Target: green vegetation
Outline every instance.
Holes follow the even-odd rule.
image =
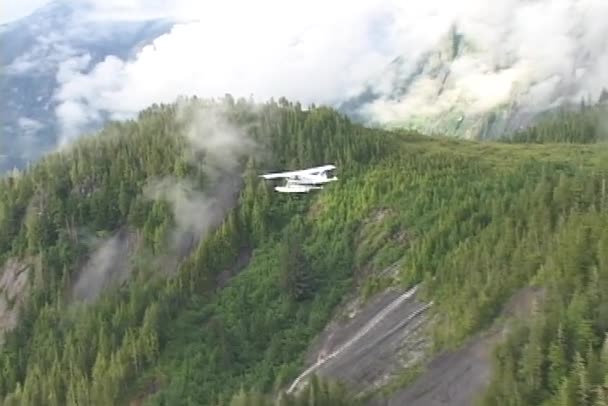
[[[245,392],[242,388],[239,393],[235,394],[226,406],[306,406],[310,405],[329,406],[359,406],[362,402],[350,395],[344,386],[336,382],[331,381],[321,380],[316,376],[312,376],[310,384],[301,392],[295,395],[287,395],[281,392],[278,397],[273,398],[258,392]]]
[[[506,139],[512,142],[537,143],[592,143],[608,140],[608,109],[606,104],[600,104],[592,106],[587,106],[583,101],[579,109],[573,110],[561,110],[554,112],[546,113],[542,120],[533,126],[517,132]]]
[[[544,298],[526,323],[522,323],[515,328],[505,344],[499,346],[496,352],[496,375],[484,400],[485,404],[602,405],[607,405],[608,363],[607,321],[608,299],[607,293],[608,281],[608,198],[603,180],[601,192],[596,194],[601,199],[593,205],[574,208],[567,219],[561,221],[558,231],[545,238],[550,249],[538,262],[539,266],[534,270],[535,282],[545,287]],[[582,187],[573,183],[571,187]]]
[[[111,124],[98,136],[80,141],[73,151],[50,156],[21,176],[1,180],[0,253],[4,258],[19,257],[36,265],[35,276],[30,279],[32,290],[22,312],[20,327],[8,334],[0,356],[0,391],[8,404],[115,404],[149,393],[150,386],[163,389],[148,399],[151,404],[206,404],[231,395],[242,385],[267,391],[294,374],[298,356],[329,316],[331,310],[349,288],[352,274],[352,243],[348,237],[355,222],[354,218],[334,220],[331,212],[320,213],[314,221],[307,216],[310,199],[276,197],[257,176],[256,157],[264,167],[289,167],[331,161],[354,172],[383,154],[387,147],[372,131],[355,126],[325,107],[307,111],[285,101],[258,106],[228,98],[219,104],[193,99],[183,105],[155,106],[141,113],[137,121]],[[176,224],[175,213],[166,199],[149,200],[142,191],[156,178],[181,179],[211,192],[232,176],[240,177],[242,172],[243,183],[236,207],[227,212],[225,220],[183,259],[172,276],[167,278],[163,263],[145,259],[169,254],[171,230]],[[86,306],[70,301],[69,293],[91,248],[87,243],[90,235],[107,236],[125,228],[135,231],[141,241],[129,282],[106,292],[94,303]],[[219,131],[243,132],[242,138],[256,141],[259,150],[272,153],[238,157],[240,172],[218,174],[210,152],[193,150],[187,139],[189,120],[198,113],[209,121],[228,121],[234,128],[216,122]],[[240,254],[253,250],[253,258],[246,270],[223,289],[217,290],[218,275],[234,266]],[[281,239],[283,231],[298,231],[300,237]]]
[[[19,327],[6,335],[0,358],[0,394],[7,405],[89,405],[126,404],[135,398],[148,405],[249,404],[353,404],[341,385],[317,381],[297,398],[274,399],[274,395],[298,374],[307,345],[324,326],[346,294],[359,286],[366,295],[384,287],[387,279],[366,277],[401,259],[398,282],[408,286],[423,282],[423,293],[435,301],[434,310],[443,320],[432,330],[436,349],[454,346],[492,322],[509,296],[530,283],[546,285],[548,302],[538,309],[535,318],[517,329],[498,353],[496,379],[487,395],[489,404],[536,404],[549,399],[599,401],[608,361],[604,354],[606,249],[608,159],[602,144],[559,144],[543,145],[496,142],[479,143],[362,128],[325,107],[306,109],[285,100],[258,105],[228,97],[218,103],[189,98],[175,105],[152,106],[133,121],[110,124],[100,135],[81,140],[72,151],[51,155],[22,175],[0,181],[0,259],[18,258],[35,266]],[[175,262],[174,231],[183,223],[169,196],[152,198],[146,192],[159,179],[189,185],[212,196],[230,179],[242,182],[234,201],[223,202],[223,220]],[[137,237],[129,280],[84,306],[69,295],[92,249],[91,236],[103,239],[125,230]],[[256,176],[263,170],[313,165],[326,162],[337,163],[340,180],[317,194],[295,197],[276,194]],[[208,123],[195,129],[203,132],[213,126],[240,141],[251,140],[258,146],[235,153],[233,166],[207,149],[195,149],[188,138],[193,120]],[[237,272],[241,259],[251,257],[242,271],[227,281],[227,271]],[[202,211],[188,222],[208,221]]]

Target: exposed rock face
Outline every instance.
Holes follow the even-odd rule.
[[[468,406],[473,404],[490,382],[492,371],[492,350],[507,334],[514,319],[528,317],[535,303],[542,298],[542,289],[524,288],[517,292],[504,307],[502,313],[503,320],[496,323],[489,329],[468,340],[463,346],[457,349],[442,352],[432,359],[424,369],[423,373],[408,386],[399,390],[386,399],[382,400],[376,399],[373,406],[437,406],[441,405],[460,406]]]
[[[16,326],[18,318],[20,306],[27,293],[28,279],[30,272],[30,265],[15,259],[9,259],[0,269],[1,274],[0,281],[0,338],[3,333],[12,329]]]
[[[471,338],[459,348],[443,351],[438,354],[431,354],[431,338],[429,328],[440,319],[441,315],[432,316],[430,310],[432,303],[425,303],[419,298],[416,287],[406,292],[393,288],[377,294],[364,303],[358,296],[343,305],[340,311],[311,345],[306,359],[307,367],[287,389],[291,394],[303,388],[313,374],[323,377],[340,381],[356,394],[366,396],[368,406],[395,406],[399,405],[418,406],[448,405],[465,406],[473,404],[476,398],[481,395],[491,379],[492,369],[492,349],[507,335],[513,320],[527,316],[537,301],[542,299],[542,289],[524,288],[513,295],[503,308],[501,316],[493,326]],[[419,374],[408,379],[409,384],[402,382],[403,374],[411,372],[413,367]]]
[[[310,367],[290,386],[289,391],[293,392],[304,386],[308,378],[313,374],[339,380],[345,383],[352,389],[362,393],[371,391],[384,385],[403,369],[416,364],[426,353],[429,342],[423,328],[427,322],[426,311],[430,305],[422,302],[416,298],[416,288],[405,292],[391,289],[375,296],[365,303],[356,298],[345,307],[347,313],[344,318],[335,320],[328,325],[312,346],[307,357]]]
[[[470,406],[476,397],[481,394],[491,378],[491,350],[500,337],[499,333],[495,332],[477,337],[458,350],[445,352],[433,359],[427,366],[423,374],[410,385],[395,393],[384,401],[376,400],[373,406],[395,406],[399,405],[418,406],[436,406],[440,405],[463,406]]]

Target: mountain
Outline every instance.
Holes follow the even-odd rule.
[[[592,81],[593,69],[597,64],[588,43],[572,51],[573,72],[588,69],[585,85],[579,85],[576,78],[566,76],[558,80],[551,69],[545,76],[534,69],[534,64],[526,64],[502,49],[495,51],[482,47],[483,42],[455,24],[431,50],[419,55],[414,50],[394,49],[395,59],[382,71],[368,78],[363,91],[355,97],[344,101],[337,108],[361,124],[391,128],[414,128],[426,133],[452,135],[468,138],[495,138],[524,129],[557,109],[577,110],[581,105],[579,96]],[[0,171],[5,172],[16,166],[21,168],[77,135],[65,123],[90,124],[87,130],[92,132],[102,127],[110,114],[99,113],[73,101],[74,94],[81,94],[82,74],[88,73],[104,58],[114,57],[104,68],[120,66],[144,46],[173,27],[174,21],[160,19],[138,20],[113,20],[107,16],[97,18],[95,11],[78,2],[56,0],[26,18],[0,27],[3,43],[0,53],[3,74],[0,78],[0,90],[5,96],[0,103],[0,119],[3,125],[0,135]],[[594,104],[596,100],[585,100],[586,105]],[[87,101],[95,98],[87,94]],[[606,101],[605,94],[598,99]]]
[[[32,162],[57,146],[61,129],[55,117],[58,102],[53,96],[67,67],[84,73],[108,56],[112,55],[122,58],[133,56],[141,47],[170,30],[173,25],[171,21],[159,19],[140,21],[103,21],[92,18],[87,7],[76,2],[55,0],[26,17],[11,23],[0,26],[3,45],[0,49],[0,68],[3,73],[0,77],[0,91],[4,96],[0,102],[0,120],[3,126],[0,135],[0,171],[4,172],[14,167],[23,168],[28,162]]]
[[[481,49],[475,41],[463,34],[455,24],[433,49],[413,58],[409,55],[399,56],[382,72],[368,80],[359,94],[340,103],[338,109],[360,123],[389,128],[412,128],[426,133],[448,135],[472,139],[496,138],[506,136],[527,128],[554,112],[566,110],[570,111],[579,109],[581,104],[592,105],[604,100],[605,96],[600,95],[599,100],[589,100],[587,96],[577,98],[581,91],[580,86],[565,79],[555,82],[553,78],[531,81],[519,71],[518,59],[504,57],[502,61],[495,55],[490,62],[491,50]]]
[[[0,355],[0,396],[6,405],[147,404],[267,405],[338,404],[421,404],[451,396],[464,406],[478,397],[486,404],[601,404],[607,368],[605,343],[608,272],[608,170],[605,144],[565,137],[573,126],[563,124],[544,145],[515,139],[508,142],[478,142],[362,127],[329,107],[303,108],[286,100],[261,104],[229,98],[213,102],[194,97],[145,109],[135,120],[110,123],[97,135],[80,139],[73,147],[46,156],[26,171],[0,179],[0,243],[3,337]],[[336,163],[339,180],[318,193],[301,196],[279,195],[258,176],[260,172],[326,163]],[[452,391],[447,376],[459,380],[458,393]]]

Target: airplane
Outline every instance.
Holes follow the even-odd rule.
[[[336,176],[328,177],[326,173],[337,168],[333,165],[330,164],[317,167],[314,167],[302,170],[265,174],[259,176],[265,179],[278,179],[282,178],[287,179],[285,186],[277,186],[274,188],[277,192],[286,193],[307,193],[313,190],[318,190],[323,188],[321,185],[339,180]]]

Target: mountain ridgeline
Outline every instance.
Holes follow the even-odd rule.
[[[437,322],[428,327],[436,351],[456,346],[494,322],[507,300],[522,288],[537,284],[544,291],[531,319],[520,323],[497,349],[493,380],[480,401],[489,404],[605,405],[608,363],[605,341],[608,273],[608,149],[584,130],[566,137],[543,130],[503,142],[475,142],[364,128],[327,107],[306,108],[283,99],[260,104],[228,96],[222,100],[181,99],[174,104],[151,106],[132,121],[109,123],[99,134],[79,140],[71,149],[48,156],[25,171],[0,180],[0,256],[5,264],[17,261],[27,267],[27,293],[18,304],[19,323],[4,333],[0,362],[0,396],[6,405],[103,405],[126,404],[169,405],[331,405],[364,403],[339,383],[314,378],[306,390],[290,396],[282,392],[301,371],[305,351],[350,291],[373,292],[387,285],[422,286],[423,295],[435,303],[432,309]],[[340,180],[316,194],[289,196],[278,194],[257,176],[264,171],[310,166],[330,162],[338,166]],[[398,276],[386,281],[376,273],[400,260]],[[108,263],[124,244],[125,260]],[[556,124],[565,134],[571,126]],[[541,140],[549,144],[521,143]]]
[[[605,102],[589,106],[583,103],[575,109],[569,109],[563,108],[559,110],[547,112],[538,118],[536,125],[528,128],[518,130],[512,134],[503,137],[503,139],[514,142],[537,143],[549,143],[553,142],[570,143],[591,143],[608,141],[608,105]]]

